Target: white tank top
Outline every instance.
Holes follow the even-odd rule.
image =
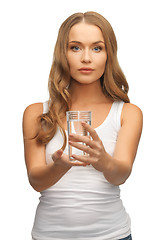
[[[120,191],[119,186],[115,186],[108,182],[102,173],[96,170],[91,165],[85,167],[75,166],[70,169],[56,184],[41,192],[40,202],[37,208],[32,234],[33,239],[38,240],[58,240],[62,239],[71,240],[75,239],[80,240],[114,240],[126,237],[130,234],[130,219],[120,199]],[[114,150],[120,128],[120,118],[124,101],[115,101],[112,106],[108,115],[104,122],[100,126],[95,129],[102,141],[107,152],[112,155]],[[59,129],[58,129],[54,137],[46,146],[46,162],[48,163],[52,161],[51,156],[54,152],[62,147],[63,139]],[[45,114],[48,110],[48,105],[46,101],[43,105],[43,111]],[[67,146],[64,152],[68,155]]]

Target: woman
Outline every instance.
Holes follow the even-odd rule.
[[[48,102],[34,104],[27,107],[23,117],[23,129],[26,166],[30,183],[35,190],[41,193],[40,202],[37,209],[31,237],[36,240],[75,239],[87,240],[94,239],[104,240],[109,239],[131,239],[130,220],[120,199],[119,185],[123,184],[130,175],[135,157],[142,129],[142,111],[136,106],[129,103],[128,92],[128,84],[117,60],[117,42],[112,28],[109,22],[99,14],[94,12],[73,14],[61,25],[58,36],[49,78],[49,90],[50,98]],[[72,155],[78,161],[70,161],[67,153],[66,120],[66,114],[67,110],[92,110],[92,125],[83,122],[83,126],[90,134],[91,138],[75,135],[70,135],[68,141],[70,145],[89,153],[85,156]],[[85,145],[79,143],[84,141]]]

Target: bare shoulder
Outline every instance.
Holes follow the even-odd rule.
[[[33,104],[32,104],[26,107],[25,112],[24,110],[23,118],[26,114],[26,116],[31,115],[32,116],[36,116],[40,114],[42,114],[43,110],[43,103],[35,103]]]
[[[33,121],[39,117],[37,116],[40,116],[43,112],[43,104],[41,103],[36,103],[32,104],[27,107],[26,108],[23,115],[23,122],[26,121]]]
[[[24,136],[29,136],[33,135],[37,128],[37,119],[43,112],[43,103],[35,103],[33,104],[32,104],[27,107],[26,108],[23,114],[23,132]]]
[[[121,116],[121,124],[122,124],[126,123],[124,122],[135,123],[141,126],[142,128],[143,118],[143,114],[141,109],[137,106],[131,103],[125,103],[123,107],[122,113]]]

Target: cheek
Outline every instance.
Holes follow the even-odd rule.
[[[70,68],[70,72],[74,67],[75,69],[77,62],[76,56],[68,54],[67,56],[67,60]]]
[[[66,53],[68,54],[66,56],[69,67],[71,67],[71,58],[70,54]]]
[[[107,59],[106,56],[103,56],[101,59],[100,63],[99,61],[99,69],[104,70],[105,68]]]

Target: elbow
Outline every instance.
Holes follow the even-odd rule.
[[[113,185],[118,186],[122,185],[126,182],[127,178],[121,181],[119,181],[113,184]]]
[[[29,182],[32,188],[37,192],[41,192],[42,190],[40,186],[34,183],[34,181],[32,181],[29,177]]]
[[[33,189],[37,192],[39,192],[39,193],[43,191],[43,189],[39,188],[41,187],[31,185]]]
[[[34,178],[32,174],[29,174],[28,177],[29,182],[31,186],[36,192],[40,192],[44,190],[44,188],[40,185],[42,184],[38,184],[36,178],[35,180],[35,176]]]
[[[120,180],[110,181],[111,184],[115,186],[119,186],[124,184],[125,183],[127,179],[123,179],[125,180]]]
[[[115,181],[111,182],[111,184],[113,184],[115,186],[119,186],[124,184],[128,178],[128,176],[126,179],[122,179]]]
[[[120,178],[120,181],[117,186],[122,185],[125,183],[131,174],[132,168],[129,168],[126,172],[124,176],[123,176],[121,180]]]
[[[132,167],[127,167],[125,171],[120,174],[119,174],[116,176],[115,177],[113,180],[113,182],[111,182],[113,185],[118,186],[122,185],[126,182],[130,175],[132,171]]]

